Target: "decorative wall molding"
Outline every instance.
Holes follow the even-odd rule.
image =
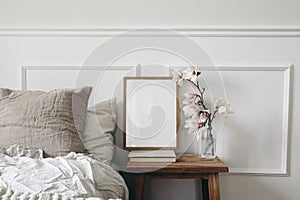
[[[138,65],[136,66],[92,66],[48,66],[22,66],[21,69],[21,82],[22,90],[26,90],[27,88],[27,75],[28,71],[39,70],[83,70],[94,70],[103,71],[108,70],[112,71],[117,70],[122,70],[126,71],[130,70],[135,69],[136,73],[136,77],[140,75],[140,65]]]
[[[199,67],[198,69],[202,71],[241,71],[239,72],[248,71],[253,71],[264,72],[262,71],[272,72],[277,71],[282,73],[283,78],[284,82],[283,91],[283,98],[282,111],[282,117],[281,142],[281,146],[279,146],[281,154],[280,163],[280,168],[275,168],[271,169],[267,168],[249,168],[245,167],[241,168],[236,168],[230,167],[230,175],[240,175],[238,174],[247,175],[272,176],[285,176],[289,175],[288,169],[289,163],[289,134],[290,106],[290,102],[291,78],[290,80],[292,65],[287,65],[255,66],[248,65],[242,66],[223,66]],[[87,70],[107,70],[108,68],[104,66],[90,66],[85,67],[75,66],[24,66],[21,68],[22,76],[22,89],[25,90],[27,89],[27,72],[37,70],[53,70],[57,71],[62,70],[78,70],[82,69]],[[135,76],[141,76],[141,70],[142,66],[138,64],[139,65],[125,66],[111,66],[108,70],[130,70],[135,69]],[[177,69],[184,68],[184,66],[175,66],[171,68]]]
[[[170,27],[162,28],[147,28],[143,29],[127,28],[78,28],[74,29],[70,28],[0,28],[0,37],[110,37],[114,36],[129,37],[186,37],[184,36],[193,37],[300,37],[300,26],[237,26],[234,27],[230,26],[216,27],[208,26],[210,27],[188,28],[174,28]],[[130,30],[140,30],[136,31],[130,32]],[[172,30],[170,31],[163,31],[165,30]]]
[[[265,66],[267,65],[259,66],[253,66],[249,65],[241,66],[210,66],[198,67],[198,71],[220,71],[220,72],[224,71],[235,72],[239,71],[240,72],[247,71],[251,72],[255,71],[260,72],[282,72],[283,79],[284,83],[283,88],[283,104],[279,106],[281,106],[283,111],[282,114],[282,123],[281,138],[282,138],[280,147],[281,157],[280,168],[273,169],[265,168],[249,168],[245,167],[241,168],[230,167],[229,173],[233,175],[251,175],[274,176],[288,176],[289,174],[288,170],[289,160],[288,154],[289,150],[288,151],[289,145],[289,123],[290,115],[289,117],[290,104],[290,100],[291,78],[290,80],[292,64],[283,64],[281,65],[275,65]],[[183,66],[175,66],[169,69],[181,69],[186,68]]]
[[[284,85],[283,88],[283,117],[281,135],[282,139],[281,146],[281,167],[278,169],[243,168],[230,168],[230,174],[247,174],[251,175],[284,176],[288,176],[289,172],[288,171],[289,159],[288,161],[289,128],[289,122],[290,116],[289,112],[290,108],[290,100],[291,78],[290,80],[291,73],[291,69],[293,65],[280,66],[282,67],[277,66],[261,67],[231,67],[233,66],[226,67],[222,67],[217,68],[221,71],[279,71],[283,72]]]

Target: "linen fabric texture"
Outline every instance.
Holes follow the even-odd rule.
[[[23,145],[29,148],[42,149],[46,156],[54,157],[66,155],[70,152],[84,152],[85,149],[78,135],[83,133],[85,121],[88,101],[92,88],[90,87],[81,87],[83,88],[69,89],[58,89],[47,92],[41,91],[27,91],[13,90],[5,88],[0,88],[0,148],[8,147],[14,144],[18,144]]]
[[[85,147],[89,153],[93,154],[96,159],[102,160],[106,160],[111,163],[114,151],[114,139],[113,135],[115,131],[116,127],[116,120],[117,116],[116,111],[116,97],[108,100],[103,101],[88,109],[86,117],[86,121],[85,125],[84,130],[81,135],[81,139]]]

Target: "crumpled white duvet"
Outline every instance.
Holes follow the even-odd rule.
[[[81,197],[85,198],[90,197],[95,197],[103,199],[110,198],[117,198],[128,199],[128,191],[123,179],[121,177],[117,172],[104,162],[99,161],[85,155],[72,152],[63,157],[49,158],[34,158],[23,156],[12,156],[4,154],[0,152],[0,193],[1,199],[31,199],[70,199],[73,197]]]

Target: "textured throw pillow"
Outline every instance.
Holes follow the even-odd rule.
[[[66,154],[71,151],[78,152],[84,152],[84,147],[79,137],[78,133],[82,132],[84,127],[87,105],[92,88],[90,87],[82,87],[84,88],[70,89],[58,89],[47,92],[39,91],[23,91],[6,89],[0,88],[0,148],[8,147],[14,144],[24,145],[29,148],[36,148],[43,149],[46,155],[53,157]]]
[[[114,146],[113,138],[113,134],[116,128],[116,100],[115,98],[102,102],[97,104],[93,107],[88,109],[87,113],[84,131],[81,136],[82,141],[88,152],[94,155],[98,159],[103,159],[111,162],[113,156]]]

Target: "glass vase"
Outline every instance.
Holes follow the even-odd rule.
[[[211,159],[216,158],[216,135],[215,131],[212,130],[212,128],[209,128],[209,127],[205,129],[201,132],[201,138],[200,142],[201,150],[200,154],[202,158],[204,158]]]

